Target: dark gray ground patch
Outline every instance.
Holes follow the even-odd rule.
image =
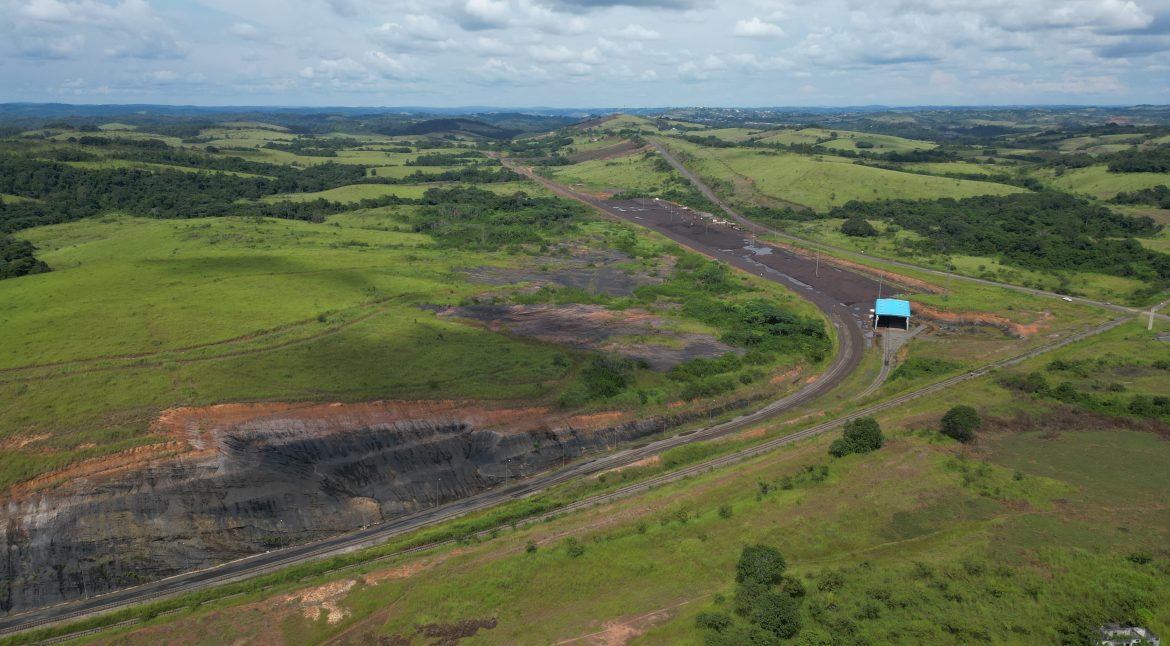
[[[706,334],[676,332],[666,329],[664,320],[642,310],[613,311],[599,305],[470,305],[436,309],[439,316],[471,319],[484,323],[488,328],[579,349],[616,352],[632,359],[644,361],[653,370],[666,371],[678,364],[696,358],[712,358],[737,350]],[[620,337],[645,337],[647,341],[656,340],[669,342],[670,346]]]
[[[587,292],[617,297],[631,295],[639,285],[661,284],[663,279],[644,272],[615,266],[633,260],[628,256],[614,252],[590,251],[570,257],[545,257],[537,259],[533,267],[513,268],[480,267],[460,270],[473,281],[496,285],[523,283],[532,283],[538,286],[555,285],[580,289]]]

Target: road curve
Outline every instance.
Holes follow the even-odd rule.
[[[492,489],[467,498],[329,539],[250,557],[96,597],[0,618],[0,636],[112,611],[145,602],[246,579],[306,561],[342,554],[382,543],[398,535],[516,499],[528,497],[563,482],[632,462],[688,442],[719,437],[745,428],[821,396],[854,365],[844,358],[860,353],[853,336],[844,331],[853,327],[837,316],[830,316],[841,337],[841,349],[820,380],[753,413],[688,434],[671,437],[639,447],[626,449],[531,477],[510,487]],[[856,417],[871,415],[982,376],[994,369],[1009,366],[1108,330],[1132,319],[1124,316],[1030,350],[857,411],[846,416],[716,458],[575,502],[531,519],[537,521],[550,516],[605,503],[645,491],[653,487],[735,463],[833,429]],[[400,554],[434,548],[444,542],[403,550]]]
[[[531,476],[515,486],[491,489],[460,500],[351,532],[310,543],[255,555],[206,569],[182,574],[138,586],[0,618],[0,636],[120,609],[140,603],[253,577],[301,562],[344,553],[379,544],[401,534],[488,508],[513,499],[530,496],[567,481],[632,463],[682,444],[719,437],[742,430],[823,396],[835,387],[857,367],[863,354],[866,340],[856,313],[827,295],[817,292],[794,290],[827,313],[838,337],[838,351],[822,375],[796,392],[727,422],[572,464],[564,468]],[[531,173],[529,169],[518,169],[563,197],[583,202],[613,217],[633,221],[628,215],[599,200],[579,194]],[[750,260],[735,255],[719,258],[752,273],[758,273]],[[699,247],[699,253],[717,256],[725,250]],[[670,236],[686,246],[694,242],[682,236]],[[783,274],[769,275],[769,279],[783,283]]]
[[[1062,294],[938,270],[813,241],[798,237],[786,232],[762,225],[743,216],[725,202],[699,177],[681,162],[662,142],[655,138],[647,138],[652,146],[708,199],[730,217],[749,230],[758,234],[771,235],[794,242],[842,254],[852,255],[885,263],[892,266],[982,285],[1004,288],[1033,295],[1058,299],[1069,298],[1074,302],[1100,307],[1120,313],[1134,314],[1149,313],[1150,309],[1142,310],[1081,297],[1068,297]],[[1170,321],[1170,316],[1156,313],[1155,318]],[[1170,303],[1166,301],[1153,307],[1155,311]]]

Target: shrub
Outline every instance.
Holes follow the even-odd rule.
[[[971,406],[960,405],[951,408],[942,418],[940,431],[945,435],[963,443],[973,442],[975,438],[975,432],[981,425],[981,419],[975,410]]]
[[[591,398],[606,398],[614,396],[623,390],[632,382],[634,370],[634,363],[620,356],[597,355],[593,357],[582,372],[582,378]]]
[[[803,583],[794,576],[784,575],[781,580],[781,588],[783,592],[794,599],[803,598],[806,594],[806,589]]]
[[[792,597],[776,592],[768,592],[758,597],[753,605],[751,617],[752,622],[781,638],[789,638],[794,636],[800,631],[801,623],[797,603]]]
[[[579,540],[574,537],[570,537],[565,540],[566,552],[571,558],[577,558],[584,554],[586,548]]]
[[[863,417],[847,422],[844,427],[842,437],[834,440],[830,447],[829,452],[837,458],[852,453],[867,453],[881,448],[885,441],[878,423],[873,417]]]
[[[731,626],[731,618],[725,614],[721,613],[700,613],[696,618],[696,626],[701,629],[706,629],[720,632]]]
[[[843,234],[853,237],[872,237],[878,235],[878,231],[865,219],[858,216],[848,218],[841,226],[840,230]]]

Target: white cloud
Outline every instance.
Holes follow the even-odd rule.
[[[773,38],[785,35],[784,31],[778,26],[772,23],[766,22],[757,17],[753,17],[749,19],[737,21],[733,30],[734,35],[741,37],[762,38]]]
[[[228,28],[228,32],[233,35],[242,38],[250,40],[257,40],[259,37],[259,32],[255,26],[249,23],[235,23]]]
[[[235,96],[284,104],[362,102],[373,92],[418,92],[419,104],[448,105],[474,103],[507,105],[776,104],[786,101],[912,103],[946,102],[956,96],[996,102],[1165,102],[1164,82],[1170,59],[1170,0],[785,0],[747,0],[721,4],[711,0],[334,0],[290,4],[285,0],[0,0],[0,84],[9,100],[49,100],[49,94],[113,88],[112,100],[147,97],[162,82],[172,100],[231,103]],[[816,78],[817,95],[804,98],[796,87]],[[643,91],[638,82],[657,80],[653,94]],[[64,87],[69,79],[87,79],[84,87]],[[153,78],[165,70],[175,78]]]
[[[390,22],[384,23],[372,32],[374,39],[383,44],[398,49],[452,50],[458,48],[458,43],[451,37],[454,27],[446,27],[433,17],[419,14],[408,14],[402,18],[402,23]]]
[[[376,74],[385,79],[403,80],[417,77],[420,72],[420,63],[411,57],[406,55],[392,56],[380,51],[368,51],[365,56],[365,60]]]
[[[539,62],[566,63],[580,57],[564,45],[547,46],[549,45],[529,46],[528,51],[531,58]]]
[[[639,40],[657,40],[662,38],[661,34],[654,30],[635,24],[629,24],[617,33],[624,38]]]
[[[300,72],[301,77],[307,79],[354,80],[368,77],[368,73],[364,66],[351,58],[345,58],[321,60],[315,65],[303,68]]]

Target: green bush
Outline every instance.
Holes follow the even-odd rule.
[[[585,547],[579,540],[574,537],[570,537],[565,540],[566,554],[572,558],[577,558],[583,555],[585,551]]]
[[[848,422],[845,424],[842,436],[832,442],[829,451],[834,457],[841,457],[853,453],[866,453],[880,449],[885,441],[880,426],[873,417],[862,417]]]
[[[865,219],[861,217],[850,217],[841,225],[840,230],[843,234],[853,237],[872,237],[878,235],[878,231]]]
[[[778,550],[770,546],[757,544],[745,547],[736,566],[736,582],[741,583],[753,582],[769,586],[778,583],[787,567],[784,557]]]
[[[720,632],[730,627],[732,622],[730,617],[722,613],[700,613],[696,618],[696,626],[701,629],[705,629]]]
[[[971,406],[960,405],[951,408],[941,419],[941,432],[945,435],[963,443],[969,443],[975,441],[975,432],[981,425],[981,419],[975,410]]]
[[[592,357],[582,372],[582,379],[590,399],[604,399],[618,394],[633,382],[635,365],[632,361],[616,355],[599,355]]]
[[[776,592],[767,592],[757,598],[753,605],[751,617],[752,622],[781,638],[786,639],[794,636],[800,631],[801,621],[797,602],[790,596]]]

